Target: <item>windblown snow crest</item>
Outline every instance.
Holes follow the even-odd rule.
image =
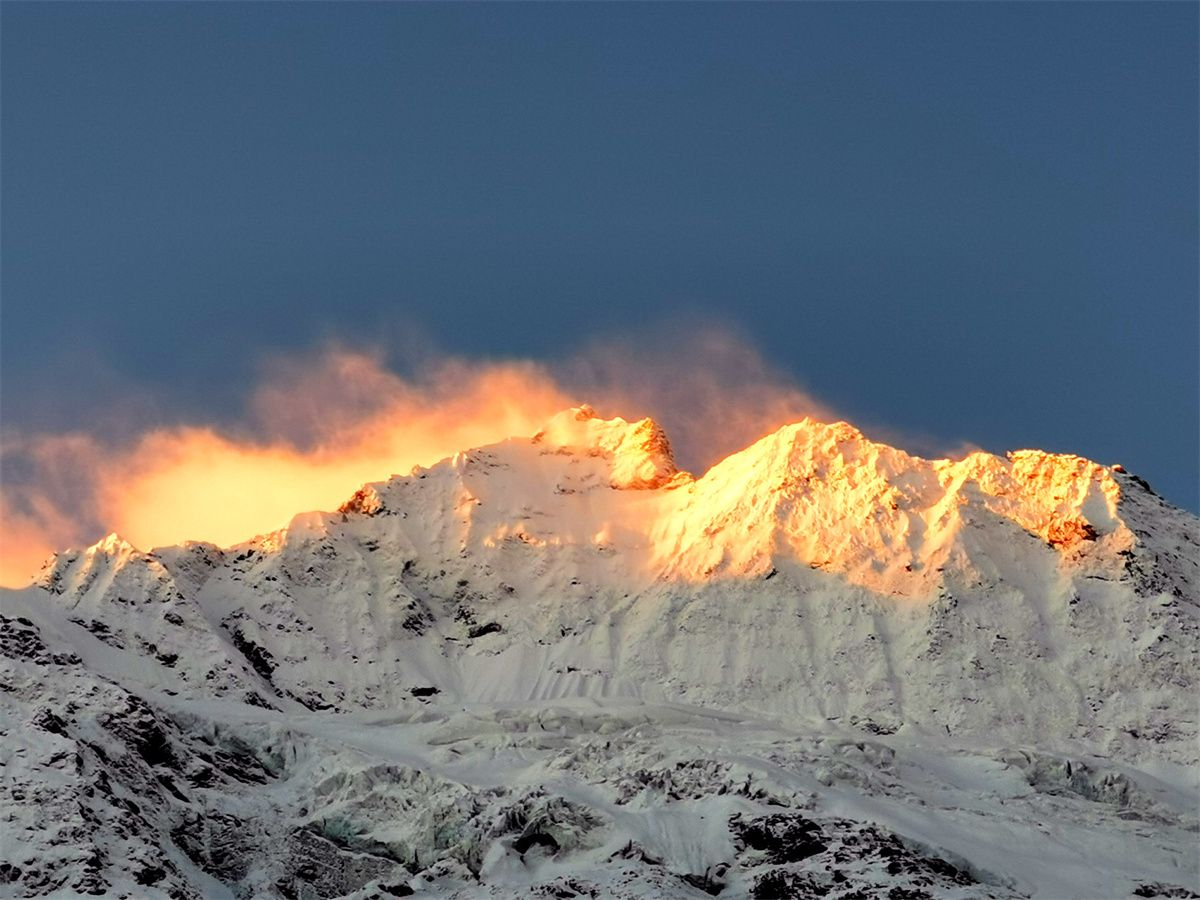
[[[869,440],[849,424],[790,424],[696,477],[677,469],[667,436],[654,421],[605,420],[583,406],[557,415],[538,434],[460,453],[433,466],[361,487],[336,512],[300,514],[284,529],[229,548],[197,543],[142,552],[117,537],[51,558],[30,589],[4,592],[0,637],[2,747],[0,889],[16,895],[371,897],[421,892],[461,896],[1050,897],[1185,896],[1200,889],[1195,856],[1197,781],[1198,522],[1120,468],[1033,450],[931,462]]]

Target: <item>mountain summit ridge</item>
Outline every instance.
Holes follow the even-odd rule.
[[[655,420],[603,419],[587,404],[561,411],[531,438],[515,438],[461,452],[429,467],[415,466],[412,476],[393,476],[388,481],[367,483],[337,511],[376,513],[382,491],[397,478],[418,477],[445,466],[464,467],[481,454],[518,444],[533,443],[542,453],[603,459],[608,465],[608,487],[652,491],[667,489],[709,495],[737,487],[754,507],[767,495],[780,493],[825,509],[826,516],[848,530],[867,517],[863,508],[917,509],[923,503],[932,508],[952,495],[960,506],[971,502],[962,495],[973,487],[981,491],[990,510],[1015,522],[1050,545],[1063,550],[1117,530],[1121,524],[1117,511],[1125,486],[1146,489],[1145,483],[1119,466],[1104,466],[1074,455],[1032,450],[1010,451],[1005,459],[979,450],[959,460],[927,460],[865,437],[856,427],[845,422],[823,423],[809,418],[786,424],[720,461],[699,477],[678,469],[667,433]],[[138,549],[114,532],[86,549],[86,553],[118,554]],[[288,527],[231,546],[247,545],[284,534]],[[53,555],[44,568],[53,569],[60,554]]]

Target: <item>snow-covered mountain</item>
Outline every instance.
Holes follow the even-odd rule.
[[[88,549],[55,555],[28,589],[1,594],[0,892],[16,896],[371,897],[423,892],[461,896],[1068,897],[1198,896],[1200,523],[1121,468],[1033,450],[931,462],[869,440],[848,424],[789,424],[696,478],[676,468],[666,434],[652,421],[603,420],[586,406],[559,414],[537,435],[490,445],[360,489],[336,512],[300,514],[283,530],[225,549],[200,542],[142,552],[113,534]]]

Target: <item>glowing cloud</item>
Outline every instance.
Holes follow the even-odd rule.
[[[91,542],[113,530],[143,549],[195,539],[227,545],[282,526],[297,512],[335,508],[361,484],[432,463],[459,450],[535,432],[558,411],[587,400],[607,415],[652,416],[665,426],[683,466],[701,470],[785,422],[829,413],[741,341],[722,330],[698,328],[682,332],[649,333],[636,340],[598,342],[568,359],[545,365],[524,362],[479,363],[443,358],[427,363],[417,376],[407,378],[387,369],[380,353],[342,347],[270,362],[265,379],[251,391],[244,420],[226,428],[187,426],[146,430],[119,444],[85,433],[7,437],[2,449],[5,474],[0,509],[0,584],[22,585],[52,551]]]
[[[670,324],[621,338],[597,341],[554,370],[572,394],[595,399],[589,400],[601,413],[633,419],[649,416],[657,420],[668,434],[681,467],[700,474],[725,457],[782,426],[809,417],[832,422],[840,416],[799,386],[793,377],[770,365],[746,339],[724,324]]]

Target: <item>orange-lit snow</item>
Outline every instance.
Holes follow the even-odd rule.
[[[1121,490],[1109,469],[1075,457],[1022,450],[1004,458],[978,452],[958,461],[929,461],[869,439],[847,423],[824,424],[808,419],[784,427],[723,460],[698,479],[677,469],[667,436],[653,420],[602,419],[586,405],[554,414],[535,434],[457,453],[432,469],[416,469],[413,476],[366,486],[340,506],[342,513],[296,516],[289,529],[269,535],[273,546],[287,543],[289,531],[320,532],[332,515],[359,512],[371,514],[399,500],[389,498],[405,481],[435,479],[410,512],[463,550],[484,557],[512,540],[539,547],[580,547],[598,553],[588,565],[603,567],[614,557],[622,578],[641,583],[663,580],[694,582],[730,577],[766,577],[780,564],[820,569],[881,594],[902,597],[928,597],[953,556],[969,558],[975,530],[986,525],[989,534],[1005,521],[1066,554],[1101,538],[1117,550],[1132,539],[1116,512]],[[135,510],[155,509],[156,519],[138,518],[126,536],[144,548],[139,534],[204,532],[188,506],[226,508],[229,516],[215,543],[232,544],[247,537],[240,525],[259,502],[266,522],[286,520],[288,492],[260,501],[253,485],[258,472],[273,466],[273,484],[290,477],[297,491],[320,489],[334,510],[347,496],[336,476],[322,475],[317,459],[299,463],[265,449],[257,457],[217,452],[209,460],[194,441],[185,460],[172,460],[125,491]],[[364,451],[363,468],[387,463]],[[172,484],[184,472],[187,489]],[[154,505],[159,492],[173,503]]]

